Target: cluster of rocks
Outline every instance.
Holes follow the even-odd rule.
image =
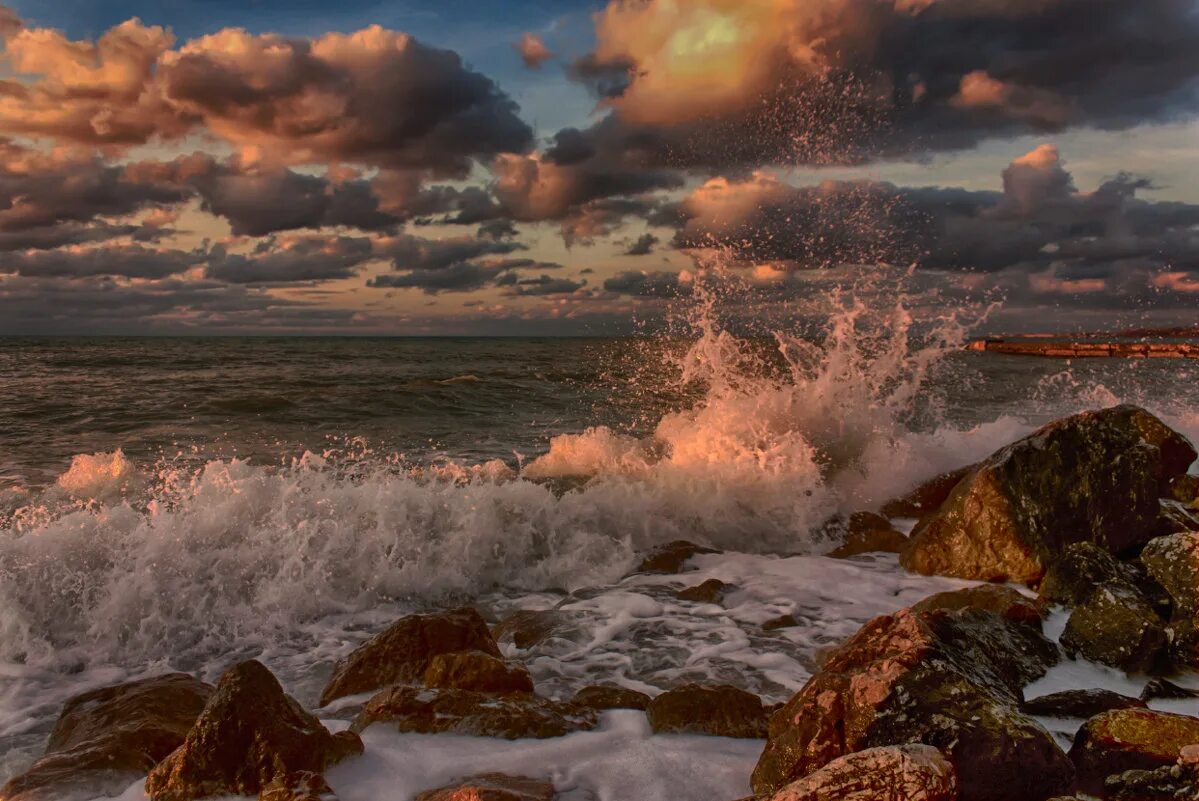
[[[66,703],[41,760],[0,789],[3,801],[60,801],[121,793],[141,776],[152,801],[185,801],[234,795],[273,801],[313,801],[335,797],[323,775],[331,766],[363,752],[362,731],[378,724],[401,732],[505,738],[549,738],[592,729],[605,709],[642,709],[653,732],[766,739],[751,781],[757,801],[1046,801],[1080,793],[1121,801],[1199,800],[1199,718],[1150,710],[1148,700],[1189,695],[1164,677],[1199,664],[1199,483],[1185,474],[1197,453],[1188,441],[1139,407],[1118,407],[1058,421],[970,467],[940,477],[880,510],[830,521],[825,533],[838,539],[837,558],[890,550],[912,571],[986,581],[1024,583],[1038,594],[995,583],[934,595],[907,609],[877,618],[823,658],[819,670],[797,694],[776,710],[738,687],[691,684],[651,697],[625,687],[591,686],[562,701],[537,695],[528,669],[505,658],[498,642],[528,648],[570,625],[558,610],[516,612],[491,630],[475,609],[404,617],[338,662],[319,702],[356,714],[346,731],[332,732],[289,695],[264,665],[248,660],[229,669],[214,687],[178,673],[89,692]],[[1024,689],[1063,659],[1081,657],[1150,678],[1140,699],[1086,687],[1026,700]],[[552,801],[556,788],[542,779],[485,774],[423,793],[417,801]],[[676,541],[645,555],[640,572],[674,574],[707,548]],[[678,592],[681,601],[717,604],[737,588],[714,579]],[[1067,750],[1036,718],[1067,717],[1084,721]],[[1048,609],[1070,610],[1060,647],[1042,631]],[[919,518],[909,538],[891,524],[896,517]],[[764,625],[770,631],[797,624],[785,615]]]

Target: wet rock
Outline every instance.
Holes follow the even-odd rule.
[[[1145,701],[1103,689],[1090,689],[1088,690],[1067,690],[1027,700],[1021,708],[1028,714],[1046,717],[1090,718],[1103,712],[1120,709],[1139,708],[1146,708]]]
[[[67,700],[48,742],[45,753],[27,772],[10,780],[0,790],[0,797],[8,801],[56,801],[119,794],[180,745],[213,691],[213,687],[184,674],[172,674],[86,692]]]
[[[824,531],[825,535],[839,541],[840,545],[831,551],[827,555],[833,558],[846,558],[872,552],[899,553],[907,544],[907,537],[893,526],[887,518],[871,512],[858,512],[847,518],[838,518],[826,525]]]
[[[1199,746],[1184,747],[1177,764],[1148,771],[1133,770],[1111,776],[1105,780],[1104,797],[1113,801],[1192,801],[1199,798]]]
[[[492,633],[497,642],[512,642],[517,648],[526,649],[533,647],[569,626],[571,616],[555,610],[521,610],[509,615],[493,628]]]
[[[460,689],[488,693],[532,693],[534,689],[533,681],[528,671],[523,666],[510,664],[501,659],[479,651],[463,651],[437,655],[431,660],[423,678],[426,687],[442,689]]]
[[[1138,589],[1147,578],[1132,565],[1118,560],[1108,551],[1092,543],[1076,543],[1066,547],[1060,555],[1052,561],[1039,587],[1039,597],[1043,602],[1058,604],[1072,608],[1084,603],[1099,589],[1117,586]]]
[[[1070,755],[1077,769],[1078,786],[1087,793],[1100,794],[1107,777],[1133,770],[1152,770],[1173,765],[1179,760],[1183,748],[1199,742],[1199,718],[1141,709],[1124,709],[1106,712],[1089,719],[1077,733]]]
[[[1154,678],[1147,682],[1140,695],[1140,699],[1147,702],[1156,699],[1184,699],[1199,698],[1199,690],[1188,689],[1162,678]]]
[[[1188,475],[1181,475],[1173,479],[1170,483],[1166,497],[1189,506],[1199,500],[1199,477]]]
[[[338,698],[372,691],[397,683],[413,683],[421,680],[435,655],[464,651],[479,651],[497,658],[502,657],[483,618],[473,609],[465,608],[453,612],[405,617],[355,650],[335,667],[333,675],[321,696],[320,702],[323,706]]]
[[[607,685],[598,685],[583,688],[576,693],[571,702],[578,706],[598,711],[603,711],[615,709],[630,709],[643,711],[647,709],[651,701],[651,697],[643,693],[625,688]]]
[[[763,623],[761,628],[765,631],[772,631],[786,628],[790,628],[798,626],[800,622],[792,615],[788,614],[774,618]]]
[[[958,797],[956,774],[953,767],[939,749],[930,746],[914,744],[868,749],[838,758],[811,774],[787,786],[771,797],[769,801],[955,801]]]
[[[759,697],[730,685],[709,685],[690,684],[662,694],[653,699],[646,710],[651,727],[655,733],[686,733],[738,738],[762,738],[766,736],[768,716]]]
[[[493,695],[464,690],[436,690],[394,685],[372,697],[351,724],[351,731],[360,732],[372,724],[384,723],[401,732],[424,733],[452,733],[461,735],[510,739],[534,738],[541,739],[563,736],[572,732],[593,729],[597,723],[593,710],[552,701],[532,695]]]
[[[755,792],[766,796],[850,753],[874,747],[920,743],[941,747],[957,770],[962,801],[1022,801],[1049,796],[1069,788],[1073,768],[1050,734],[1018,710],[1023,686],[1044,674],[1059,658],[1057,650],[1035,627],[975,608],[953,612],[939,611],[919,613],[907,610],[871,621],[827,658],[822,670],[770,720],[768,743],[752,775]]]
[[[1058,420],[991,456],[958,484],[939,510],[919,521],[900,560],[913,572],[986,580],[1034,583],[1041,579],[1053,558],[1073,542],[1090,541],[1115,554],[1143,545],[1152,537],[1158,516],[1160,491],[1195,458],[1192,445],[1143,409],[1126,405]]]
[[[1155,530],[1155,535],[1160,537],[1183,532],[1192,532],[1199,531],[1199,513],[1188,505],[1171,500],[1160,500],[1158,521]]]
[[[901,498],[885,503],[881,510],[882,515],[890,519],[903,518],[919,518],[938,509],[947,499],[959,483],[974,470],[975,465],[969,465],[939,475],[925,482]]]
[[[717,579],[710,579],[698,585],[684,589],[676,593],[676,597],[680,600],[698,603],[721,604],[725,597],[738,589],[735,585],[725,583]]]
[[[659,574],[677,574],[682,572],[688,560],[697,555],[721,553],[720,551],[695,544],[685,540],[678,540],[652,549],[645,557],[634,572],[640,573]]]
[[[1144,673],[1155,667],[1163,656],[1168,642],[1165,624],[1140,593],[1116,586],[1099,590],[1072,612],[1060,639],[1061,644],[1071,656],[1080,655],[1092,661],[1118,668],[1130,673]]]
[[[259,794],[258,801],[328,801],[336,799],[332,789],[327,783],[322,775],[309,772],[302,772],[279,778],[274,781]]]
[[[957,610],[971,608],[993,612],[1013,621],[1034,624],[1039,628],[1042,621],[1042,611],[1036,602],[1011,587],[988,584],[935,594],[924,599],[911,607],[914,612],[922,612],[936,610]]]
[[[362,752],[362,743],[354,733],[331,734],[316,718],[304,711],[296,701],[285,694],[274,676],[256,660],[241,663],[227,671],[182,744],[152,770],[145,783],[146,793],[152,801],[188,801],[222,795],[255,795],[281,782],[286,787],[297,773],[323,774],[326,768],[345,758]]]
[[[470,778],[446,787],[422,793],[416,797],[415,801],[552,801],[555,791],[553,784],[547,781],[522,777],[516,777],[495,773]]]
[[[1177,667],[1199,667],[1199,532],[1185,532],[1153,540],[1144,549],[1141,559],[1149,573],[1165,589],[1172,603],[1172,613],[1170,619],[1170,656]]]

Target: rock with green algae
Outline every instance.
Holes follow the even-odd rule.
[[[761,738],[766,736],[768,716],[759,696],[729,685],[710,685],[690,684],[656,696],[647,707],[647,714],[652,730],[656,733],[686,733],[738,738]]]
[[[1179,760],[1184,748],[1199,743],[1199,718],[1145,709],[1123,709],[1102,713],[1088,720],[1079,730],[1069,754],[1076,767],[1078,785],[1084,792],[1100,795],[1108,777],[1128,771],[1150,771],[1174,765]]]

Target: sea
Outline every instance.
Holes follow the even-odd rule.
[[[506,650],[530,668],[541,694],[563,698],[589,683],[611,682],[653,693],[691,681],[729,682],[778,703],[799,689],[815,669],[816,654],[872,618],[965,582],[907,575],[888,554],[832,561],[824,525],[833,516],[876,507],[935,474],[973,462],[1059,416],[1125,402],[1141,404],[1199,442],[1199,363],[1180,360],[1054,360],[964,351],[965,331],[923,325],[898,308],[871,320],[852,307],[812,333],[739,336],[712,324],[681,334],[604,338],[0,338],[0,782],[37,758],[64,699],[87,689],[177,669],[214,680],[230,663],[261,659],[311,709],[336,660],[405,613],[472,604],[493,620],[519,609],[559,609],[572,619],[565,632],[526,651]],[[406,799],[468,768],[549,770],[563,799],[726,800],[744,795],[761,742],[653,736],[636,713],[614,712],[598,731],[542,743],[512,743],[367,731],[367,756],[329,776],[342,801]],[[695,560],[696,571],[680,576],[629,576],[640,552],[679,538],[724,550]],[[723,605],[679,602],[675,590],[716,577],[736,587]],[[1125,678],[1090,665],[1086,680],[1126,689]],[[792,613],[800,626],[764,633],[761,622]],[[316,710],[332,728],[344,727],[352,710]],[[121,798],[143,799],[139,782]]]

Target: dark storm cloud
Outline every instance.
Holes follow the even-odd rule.
[[[162,278],[182,273],[202,262],[204,253],[144,248],[141,244],[82,249],[69,249],[0,253],[0,274],[11,274],[29,277],[60,278],[72,278],[94,276],[118,276],[130,278]]]
[[[312,236],[273,238],[262,241],[250,254],[231,254],[218,245],[209,255],[205,274],[210,278],[236,284],[276,284],[325,281],[349,278],[355,275],[360,267],[374,257],[373,243],[367,238]]]
[[[636,240],[629,244],[625,254],[631,256],[640,256],[647,255],[653,252],[654,246],[660,242],[658,237],[651,233],[647,233],[642,235]]]
[[[616,294],[655,298],[675,298],[689,293],[689,287],[680,282],[678,273],[666,272],[650,272],[626,271],[604,281],[603,287],[605,291]]]

